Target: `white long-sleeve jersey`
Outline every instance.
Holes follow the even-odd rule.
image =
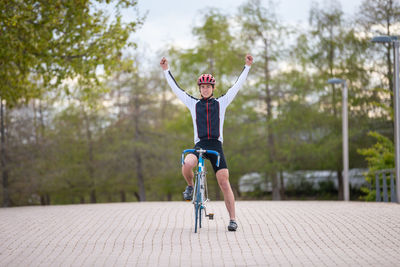
[[[182,89],[179,86],[172,75],[169,69],[164,71],[165,76],[168,83],[172,90],[181,101],[187,106],[191,113],[194,131],[194,144],[198,143],[200,140],[211,139],[216,139],[223,143],[223,126],[226,108],[231,103],[246,79],[251,66],[245,65],[235,84],[227,91],[227,93],[217,98],[198,99],[188,94]]]

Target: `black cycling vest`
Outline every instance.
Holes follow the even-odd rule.
[[[211,98],[205,99],[204,98],[196,103],[195,113],[196,111],[196,122],[198,134],[198,138],[201,140],[208,139],[218,139],[220,134],[220,116],[219,118],[220,110],[220,105],[218,101],[217,102],[215,98]]]

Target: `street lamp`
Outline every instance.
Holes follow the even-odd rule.
[[[343,87],[342,92],[342,136],[343,140],[342,144],[343,148],[343,193],[345,201],[349,201],[350,197],[349,188],[349,162],[348,139],[348,113],[347,108],[348,98],[347,85],[345,80],[336,78],[333,78],[326,81],[330,84],[342,84]]]
[[[394,70],[393,79],[394,81],[393,86],[394,108],[394,130],[395,158],[395,165],[396,187],[396,192],[397,202],[400,203],[400,144],[399,121],[400,117],[399,102],[399,49],[400,43],[397,36],[376,36],[370,41],[377,43],[392,43],[394,48],[393,52],[394,58]]]

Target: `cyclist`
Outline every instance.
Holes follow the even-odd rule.
[[[232,101],[245,81],[249,71],[253,62],[253,57],[248,53],[245,58],[245,65],[239,77],[234,85],[228,90],[226,94],[216,98],[213,97],[216,82],[214,77],[210,74],[202,74],[197,81],[199,88],[201,98],[199,99],[188,94],[182,89],[179,86],[170,72],[167,59],[163,57],[160,63],[165,75],[167,81],[172,90],[181,101],[188,107],[191,112],[194,130],[194,141],[196,149],[201,148],[207,150],[214,150],[220,152],[220,162],[219,167],[216,166],[217,158],[215,155],[206,155],[211,163],[217,178],[218,183],[223,194],[226,207],[230,217],[228,228],[229,231],[236,231],[237,225],[235,215],[235,201],[229,180],[229,173],[224,155],[222,146],[223,140],[223,125],[226,108]],[[191,200],[193,195],[193,180],[194,176],[193,169],[198,163],[198,153],[194,153],[186,155],[182,169],[182,173],[188,185],[183,193],[184,200]]]

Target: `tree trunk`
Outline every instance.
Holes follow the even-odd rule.
[[[88,160],[87,167],[89,175],[90,181],[90,201],[91,203],[95,203],[97,202],[96,191],[96,183],[94,175],[94,166],[93,145],[92,134],[90,128],[90,124],[89,119],[86,112],[83,109],[84,121],[85,119],[86,132],[88,148]]]
[[[285,200],[285,188],[284,181],[283,172],[284,171],[280,170],[280,189],[281,199],[284,200]]]
[[[391,50],[392,44],[388,44],[386,53],[388,69],[387,76],[389,83],[389,89],[388,87],[389,92],[392,92],[393,90],[393,74],[392,67],[391,54]],[[394,97],[392,93],[390,93],[390,105],[392,111],[394,108]],[[392,128],[393,135],[394,137],[395,126],[395,122],[394,117],[393,115]],[[393,48],[394,50],[394,47]]]
[[[38,107],[36,98],[32,103],[34,118],[33,124],[34,124],[35,137],[36,155],[35,154],[36,159],[40,159],[44,157],[45,153],[44,152],[45,145],[44,144],[44,132],[45,128],[44,121],[42,101],[39,98]],[[41,170],[35,168],[32,172],[34,182],[36,185],[36,190],[40,197],[41,205],[50,205],[50,197],[48,193],[46,193],[47,190],[42,177],[41,176]]]
[[[343,179],[342,172],[341,170],[337,170],[338,184],[338,200],[344,200],[343,187],[344,189],[343,184]]]
[[[214,179],[212,180],[216,182],[214,184],[216,195],[215,194],[216,198],[216,202],[217,201],[221,200],[221,190],[219,186],[219,184],[216,178],[217,177],[213,177]]]
[[[50,205],[50,195],[46,193],[44,194],[40,194],[40,199],[41,205]]]
[[[242,197],[240,196],[242,196],[240,191],[239,188],[238,184],[234,183],[236,184],[231,184],[232,191],[234,192],[235,197],[240,198]]]
[[[136,163],[136,173],[137,179],[139,192],[138,197],[139,195],[139,201],[146,201],[145,187],[144,182],[143,166],[142,160],[142,156],[138,148],[135,148],[134,155],[134,159]],[[138,143],[141,142],[141,133],[139,125],[140,109],[139,95],[136,93],[133,100],[134,102],[134,130],[135,128],[134,136],[136,140],[133,140]]]
[[[42,101],[40,98],[39,103],[39,114],[40,130],[40,140],[42,141],[44,137],[45,126],[44,121],[43,110]]]
[[[10,205],[9,189],[8,174],[8,170],[6,152],[6,147],[5,128],[5,124],[4,122],[5,118],[4,111],[5,107],[1,98],[0,100],[1,104],[0,105],[1,129],[0,128],[1,134],[1,160],[2,174],[3,196],[3,207],[9,207]]]
[[[126,202],[126,194],[124,190],[121,190],[120,193],[121,202]]]
[[[40,196],[40,202],[42,206],[46,205],[46,201],[45,196],[46,195],[42,194]]]
[[[337,166],[338,188],[338,199],[340,200],[344,200],[343,187],[343,180],[341,168],[342,168],[342,157],[340,153],[339,152],[338,160],[336,166]],[[335,76],[333,72],[334,66],[335,55],[334,52],[334,47],[333,43],[334,37],[332,27],[330,32],[331,40],[331,44],[329,48],[330,50],[329,57],[329,61],[330,77],[334,77]],[[332,91],[332,108],[333,116],[335,120],[340,118],[339,115],[338,111],[336,107],[336,94],[335,85],[333,84],[331,85]],[[340,131],[341,127],[334,127],[334,129],[335,133],[339,136],[341,134]],[[341,151],[342,147],[341,142],[337,147],[337,151]],[[343,118],[340,119],[343,120]]]
[[[32,102],[33,113],[34,117],[33,116],[33,121],[35,132],[35,143],[38,148],[39,142],[39,138],[37,122],[38,120],[37,115],[36,102],[34,99]]]
[[[273,133],[271,125],[273,117],[272,112],[272,101],[271,90],[269,84],[270,77],[269,66],[269,61],[268,40],[264,38],[264,70],[265,88],[266,96],[265,100],[267,108],[267,126],[266,124],[267,132],[267,142],[268,146],[267,148],[269,165],[271,169],[268,171],[270,176],[272,180],[272,200],[281,200],[281,198],[278,178],[275,170],[273,170],[274,166],[274,163],[276,159],[275,146],[275,142]]]
[[[139,201],[146,201],[145,189],[144,182],[144,178],[142,166],[142,158],[139,152],[140,151],[135,151],[136,170],[138,182],[139,194]]]
[[[387,60],[388,71],[387,76],[389,83],[389,92],[393,90],[393,81],[392,62],[391,57],[392,53],[392,49],[394,49],[393,44],[389,43],[387,46],[386,56]],[[391,33],[390,29],[391,23],[390,16],[386,16],[386,35],[390,37]],[[393,94],[390,94],[391,99],[390,104],[391,110],[394,107]],[[393,12],[393,1],[389,1],[389,8],[386,10],[392,10]],[[394,121],[393,123],[393,133],[394,131]]]
[[[95,188],[92,188],[90,194],[90,199],[91,203],[96,203],[97,201],[96,192]]]
[[[329,30],[330,34],[330,41],[328,58],[329,66],[329,71],[330,77],[334,77],[335,75],[333,72],[334,68],[335,50],[333,42],[334,38],[335,38],[333,32],[333,27],[331,26]],[[332,91],[332,111],[335,118],[336,118],[337,114],[336,101],[336,94],[335,85],[333,84],[331,85]]]
[[[146,201],[146,192],[144,184],[143,165],[141,151],[137,148],[135,148],[134,155],[134,159],[136,163],[136,176],[138,180],[139,196],[139,201]],[[134,118],[133,119],[135,129],[134,136],[135,140],[133,141],[139,143],[142,141],[142,134],[140,130],[140,124],[139,126],[140,120],[140,97],[138,93],[135,93],[133,97],[133,106],[134,110],[133,114]]]
[[[140,201],[140,197],[137,191],[136,192],[135,190],[134,195],[138,201]]]
[[[214,39],[209,39],[208,42],[209,40],[210,50],[208,51],[209,63],[209,73],[213,75],[215,75],[214,70]]]
[[[271,172],[272,178],[272,200],[278,201],[281,200],[281,196],[280,191],[281,193],[280,184],[278,180],[278,176],[277,178],[276,172]]]

